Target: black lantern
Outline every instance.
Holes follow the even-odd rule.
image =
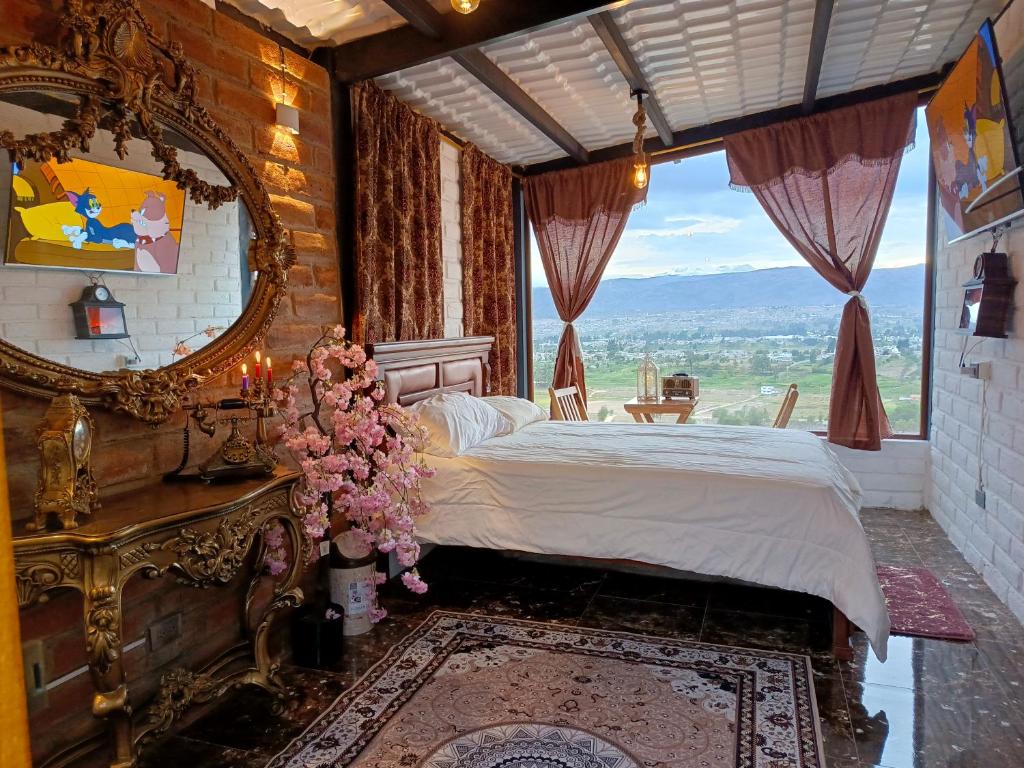
[[[73,311],[77,339],[121,339],[129,337],[124,311],[124,304],[115,300],[106,286],[101,284],[94,284],[84,289],[79,300],[70,304]]]

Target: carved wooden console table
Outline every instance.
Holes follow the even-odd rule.
[[[165,732],[190,704],[208,701],[235,686],[252,683],[283,696],[285,690],[278,676],[279,665],[269,657],[268,633],[273,615],[283,607],[300,605],[303,595],[297,585],[308,554],[300,523],[290,503],[295,474],[282,471],[267,479],[215,485],[159,485],[104,499],[93,521],[76,529],[21,535],[14,538],[18,595],[22,607],[47,600],[47,591],[71,587],[83,593],[85,642],[95,693],[92,703],[93,715],[107,720],[112,742],[112,768],[135,767],[139,750],[152,738]],[[238,655],[221,657],[200,673],[178,668],[164,675],[159,693],[148,710],[134,717],[123,664],[122,589],[135,574],[152,579],[172,573],[179,582],[201,588],[226,584],[237,574],[255,547],[257,563],[262,563],[265,553],[264,530],[275,521],[280,522],[294,552],[288,572],[275,582],[272,599],[259,616],[250,616],[263,568],[257,567],[245,597],[246,630],[249,634],[251,657],[243,669],[235,669]]]

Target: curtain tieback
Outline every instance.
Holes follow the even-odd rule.
[[[852,298],[856,298],[859,302],[862,308],[866,310],[868,309],[868,304],[866,298],[862,295],[860,291],[856,290],[851,290],[846,293],[846,295]]]

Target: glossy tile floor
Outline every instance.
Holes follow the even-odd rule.
[[[615,572],[507,558],[495,553],[444,548],[430,554],[421,569],[432,585],[429,593],[419,599],[389,585],[381,595],[392,616],[368,635],[351,639],[339,668],[329,673],[290,667],[285,670],[299,694],[276,714],[269,695],[246,688],[171,738],[147,750],[150,768],[260,768],[310,723],[322,709],[430,611],[439,608],[618,629],[724,644],[792,650],[812,655],[817,696],[829,768],[1024,768],[1024,631],[1011,613],[996,599],[927,514],[865,510],[862,516],[879,563],[928,566],[943,580],[979,637],[972,644],[892,637],[887,662],[881,665],[869,654],[862,634],[855,635],[855,661],[837,664],[829,655],[828,606],[823,600],[783,592]]]

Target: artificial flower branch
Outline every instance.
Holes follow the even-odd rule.
[[[304,535],[311,541],[313,560],[327,553],[319,547],[329,545],[335,514],[340,513],[357,540],[383,553],[395,552],[399,564],[408,569],[401,579],[412,592],[423,593],[427,588],[415,568],[421,549],[416,537],[416,519],[427,510],[420,493],[420,480],[433,474],[419,456],[424,436],[414,417],[398,405],[384,403],[384,390],[374,361],[368,359],[363,348],[344,339],[344,329],[339,325],[322,334],[303,360],[293,362],[293,375],[271,393],[284,420],[281,439],[302,470],[296,499],[301,508]],[[288,559],[282,531],[268,531],[267,565],[273,575],[284,571]],[[309,409],[301,412],[296,404],[302,377],[309,392]],[[370,620],[379,621],[386,613],[381,609],[373,609]]]

